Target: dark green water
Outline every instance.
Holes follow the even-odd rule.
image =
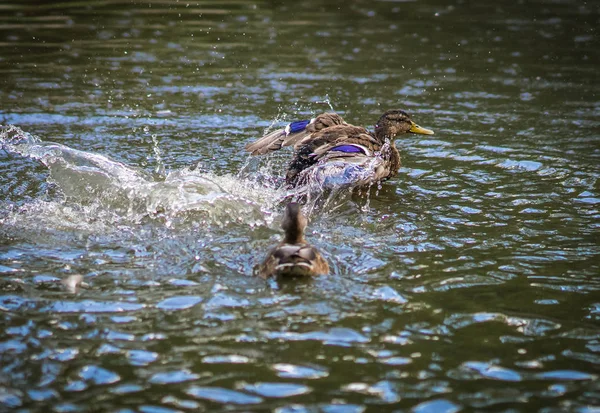
[[[591,1],[460,2],[426,1],[244,1],[0,1],[0,124],[18,127],[0,135],[0,367],[0,411],[108,411],[156,413],[180,411],[367,412],[394,411],[436,412],[485,411],[597,412],[600,407],[600,157],[599,6]],[[436,130],[433,136],[412,135],[396,141],[404,160],[399,176],[371,190],[367,198],[342,193],[311,210],[308,238],[328,256],[333,274],[307,282],[277,285],[252,277],[252,268],[280,237],[281,180],[290,152],[250,160],[242,148],[270,127],[334,108],[351,123],[371,125],[385,109],[406,108],[420,125]],[[88,286],[76,294],[63,289],[59,280],[79,273]]]

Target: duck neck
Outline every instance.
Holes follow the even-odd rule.
[[[284,238],[284,243],[291,244],[296,244],[305,243],[304,237],[303,234],[303,230],[298,226],[294,225],[286,230]]]
[[[389,145],[389,149],[395,149],[395,142],[394,138],[396,137],[396,134],[386,130],[382,130],[385,128],[379,128],[375,130],[375,136],[382,146],[383,147],[386,143]]]
[[[376,126],[375,129],[374,134],[376,139],[380,142],[384,142],[386,138],[386,135],[383,127]]]

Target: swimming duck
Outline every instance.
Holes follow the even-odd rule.
[[[393,139],[400,134],[411,133],[433,135],[433,131],[417,125],[404,110],[394,109],[385,112],[376,123],[372,133],[363,127],[347,124],[342,117],[335,113],[323,113],[312,119],[292,122],[282,129],[278,129],[247,145],[245,149],[253,155],[265,154],[280,149],[285,146],[293,146],[295,152],[287,170],[286,181],[291,188],[315,181],[323,186],[344,185],[359,186],[370,185],[376,182],[388,179],[396,174],[400,166],[400,156]]]
[[[287,204],[281,225],[285,233],[283,240],[276,246],[269,251],[265,259],[258,269],[258,273],[262,278],[277,277],[285,278],[288,277],[296,277],[313,276],[321,274],[328,274],[329,268],[327,261],[322,257],[318,250],[304,239],[304,230],[307,224],[307,218],[302,214],[299,203],[292,202]]]

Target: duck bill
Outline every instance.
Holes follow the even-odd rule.
[[[421,127],[415,123],[411,121],[411,127],[409,131],[409,132],[419,134],[432,135],[435,133],[432,130]]]

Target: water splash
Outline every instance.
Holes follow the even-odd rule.
[[[331,210],[345,201],[351,193],[366,196],[367,202],[361,209],[369,209],[370,190],[374,185],[378,190],[381,184],[377,176],[377,170],[384,167],[386,154],[390,144],[386,142],[380,151],[375,153],[373,157],[345,157],[341,158],[327,157],[322,158],[318,163],[298,173],[298,184],[293,195],[296,200],[305,200],[307,204],[307,209],[312,212],[316,208]]]
[[[157,164],[155,170],[156,173],[164,177],[166,173],[166,169],[164,163],[162,159],[162,152],[159,146],[159,143],[158,138],[156,134],[152,134],[151,137],[152,137],[153,145],[153,151],[155,155],[156,162]]]
[[[327,105],[331,111],[335,112],[335,110],[331,102],[330,98],[328,94],[326,94],[324,99],[322,101],[318,101],[314,103],[320,104]]]
[[[251,226],[268,225],[271,219],[272,208],[276,208],[277,192],[266,189],[255,182],[240,179],[233,176],[220,176],[198,170],[183,169],[167,173],[164,180],[156,180],[150,174],[99,154],[74,149],[58,143],[46,142],[13,126],[0,128],[0,144],[5,151],[40,161],[49,171],[49,181],[56,185],[68,204],[68,208],[59,207],[60,202],[42,203],[27,206],[28,211],[44,209],[56,213],[58,208],[71,218],[66,221],[77,221],[77,216],[87,215],[87,221],[93,221],[99,217],[109,219],[108,226],[115,222],[138,223],[145,219],[162,222],[168,227],[198,224],[224,226],[234,222]]]

